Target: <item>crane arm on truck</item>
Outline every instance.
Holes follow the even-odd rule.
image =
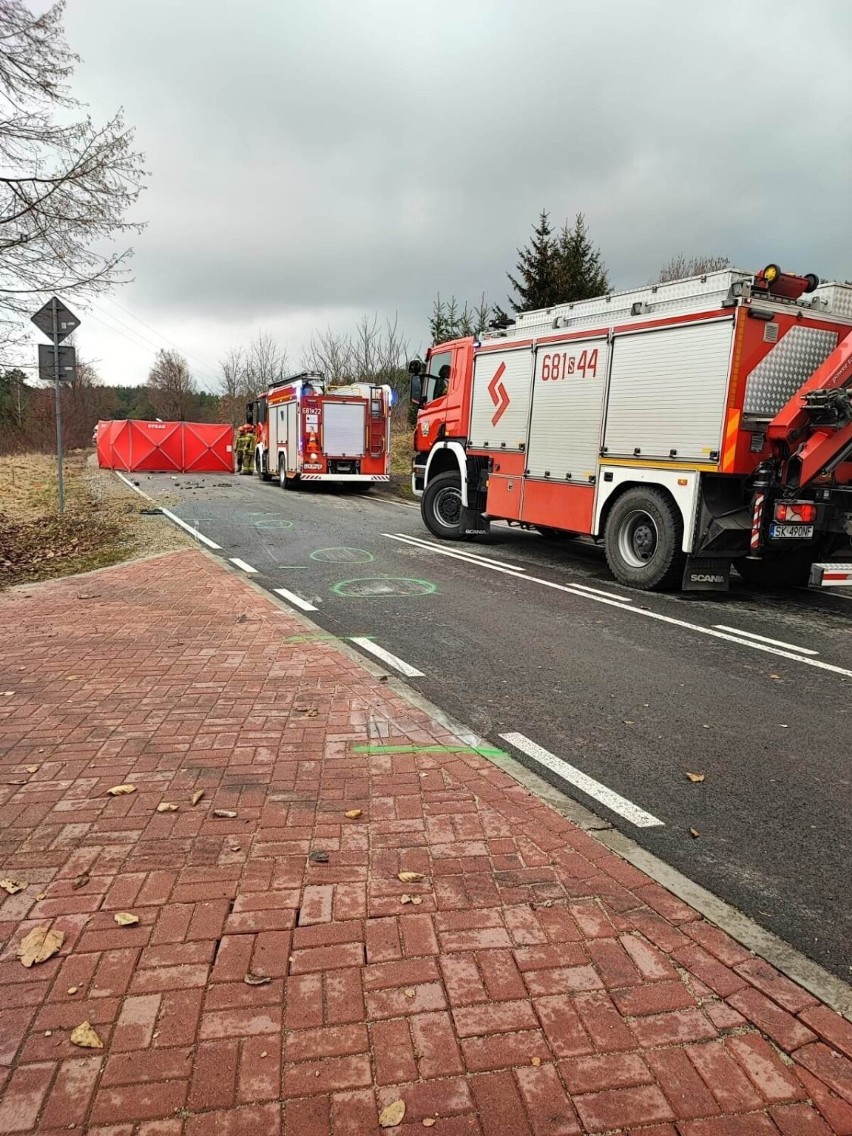
[[[797,490],[809,484],[822,474],[831,471],[848,458],[852,445],[852,333],[849,333],[772,420],[767,430],[767,438],[780,446],[785,464],[783,480],[785,488]]]

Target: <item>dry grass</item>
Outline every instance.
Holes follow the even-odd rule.
[[[161,517],[143,515],[147,502],[122,485],[112,472],[98,470],[90,451],[72,451],[63,464],[66,504],[66,513],[59,515],[55,459],[43,454],[23,454],[12,457],[0,457],[0,587],[78,573],[112,564],[142,553],[189,546],[192,542]]]

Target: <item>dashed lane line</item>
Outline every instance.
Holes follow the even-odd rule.
[[[257,574],[258,570],[241,559],[236,557],[231,557],[229,561],[248,574]]]
[[[364,637],[350,637],[350,641],[367,651],[406,677],[424,677],[424,672],[412,666],[394,654],[384,649],[368,638]]]
[[[287,601],[301,610],[313,612],[319,610],[316,606],[305,600],[300,596],[284,588],[275,588],[273,591]]]
[[[512,732],[498,735],[503,740],[532,759],[539,765],[548,769],[561,780],[574,786],[593,799],[637,826],[643,828],[664,826],[664,822],[544,748],[520,733]]]

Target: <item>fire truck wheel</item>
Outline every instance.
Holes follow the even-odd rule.
[[[735,561],[735,566],[740,576],[749,584],[754,586],[783,588],[803,586],[807,585],[814,555],[812,551],[807,553],[792,551],[781,556],[759,560],[742,559]]]
[[[429,482],[421,500],[421,512],[423,520],[428,529],[438,538],[446,540],[462,540],[466,538],[461,531],[461,518],[462,502],[460,477],[458,473],[449,471],[438,475]]]
[[[286,461],[282,456],[279,460],[278,478],[281,489],[288,490],[294,488],[294,484],[292,480],[288,479],[286,475]]]
[[[664,590],[679,587],[684,567],[684,555],[681,550],[682,538],[682,520],[676,505],[666,494],[658,490],[637,487],[628,490],[616,500],[607,518],[604,540],[607,563],[615,578],[623,584],[643,590]]]

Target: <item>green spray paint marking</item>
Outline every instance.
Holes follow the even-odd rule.
[[[481,747],[429,745],[374,745],[361,745],[353,747],[354,752],[374,755],[404,753],[455,753],[476,754],[488,757],[509,757],[507,753],[497,748],[485,746]]]
[[[376,577],[362,577],[341,581],[332,586],[331,591],[338,596],[352,598],[369,598],[398,597],[413,598],[434,593],[437,589],[437,585],[431,582],[414,578]]]

